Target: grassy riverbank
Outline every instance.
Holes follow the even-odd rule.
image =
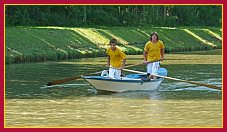
[[[194,51],[216,49],[222,49],[222,31],[220,28],[206,27],[201,27],[197,28],[193,27],[178,28],[152,27],[147,28],[143,27],[141,28],[119,27],[100,27],[84,28],[62,27],[6,27],[5,36],[5,52],[6,64],[19,63],[33,62],[55,60],[72,59],[76,58],[91,57],[105,56],[105,51],[108,46],[108,42],[110,38],[116,38],[119,42],[119,47],[127,54],[142,54],[144,45],[149,39],[149,34],[154,31],[158,32],[160,39],[164,42],[166,49],[167,53],[175,52]]]

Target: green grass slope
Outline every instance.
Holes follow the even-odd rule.
[[[149,40],[149,34],[154,31],[158,33],[160,40],[164,41],[165,47],[165,51],[168,53],[174,52],[195,51],[201,50],[220,49],[222,48],[222,31],[220,28],[208,27],[194,28],[196,27],[181,27],[177,28],[159,27],[153,27],[149,28],[145,27],[138,28],[126,27],[102,27],[84,28],[62,27],[6,27],[5,36],[5,56],[6,64],[17,63],[33,62],[55,60],[72,59],[76,58],[91,57],[105,56],[105,51],[107,47],[109,47],[108,43],[111,38],[116,38],[119,42],[119,47],[127,54],[142,54],[145,43]]]

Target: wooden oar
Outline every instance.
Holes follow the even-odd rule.
[[[74,77],[71,77],[59,80],[57,80],[47,83],[47,86],[55,85],[67,82],[78,79],[82,78],[80,77],[82,76],[78,76]],[[103,71],[98,71],[100,72],[96,72],[88,74],[84,74],[83,76],[87,76],[97,74],[99,74]]]
[[[50,82],[47,83],[47,86],[50,86],[60,84],[74,80],[79,79],[80,79],[82,75],[81,76],[71,77],[59,80],[57,80]],[[83,76],[87,76],[92,75],[99,74],[103,71],[98,71],[100,72],[96,72],[88,74],[84,74]],[[142,65],[144,63],[139,63],[137,64],[125,66],[125,68],[133,67],[134,66]]]
[[[137,66],[144,64],[142,61],[141,63],[139,63],[132,65],[125,66],[124,68],[127,68]],[[146,63],[151,63],[159,61],[162,61],[160,60],[157,60],[148,62]],[[120,68],[108,67],[111,68],[118,69]]]
[[[57,87],[61,87],[61,88],[65,87],[69,87],[82,86],[86,86],[91,84],[59,84],[61,85],[58,85],[46,86],[47,85],[40,87],[40,89],[44,89]]]
[[[184,80],[176,78],[164,76],[159,75],[155,75],[153,76],[161,77],[167,79],[173,80],[177,81],[184,82],[192,84],[197,84],[195,85],[203,86],[215,89],[222,90],[222,87],[220,87],[213,85],[202,83],[197,82],[193,81]],[[142,74],[146,74],[146,72],[137,71],[128,69],[122,69],[125,71],[137,73]]]
[[[80,79],[82,75],[81,76],[71,77],[59,80],[57,80],[50,82],[47,83],[47,86],[50,86],[60,84],[71,81],[78,79]],[[98,71],[100,72],[96,72],[88,74],[84,74],[83,76],[87,76],[92,75],[99,74],[103,71]],[[141,65],[144,63],[139,63],[137,64],[125,66],[125,68],[133,67],[136,66]],[[161,60],[157,60],[155,61],[151,61],[154,62],[159,61]],[[152,62],[147,62],[150,63]]]

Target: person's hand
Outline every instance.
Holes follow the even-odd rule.
[[[148,63],[145,59],[143,63],[146,64]]]
[[[165,58],[160,58],[160,61],[163,61],[164,59]]]
[[[124,68],[124,66],[120,67],[120,70],[123,70]]]

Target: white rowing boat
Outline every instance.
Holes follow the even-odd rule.
[[[106,76],[82,76],[82,77],[98,90],[101,90],[115,92],[136,91],[137,90],[150,91],[157,90],[164,78],[151,79],[151,80],[146,81],[140,80],[145,77],[146,77],[146,74],[129,74],[119,79],[113,79]],[[167,70],[164,68],[159,68],[158,73],[158,75],[163,76],[167,76]]]

